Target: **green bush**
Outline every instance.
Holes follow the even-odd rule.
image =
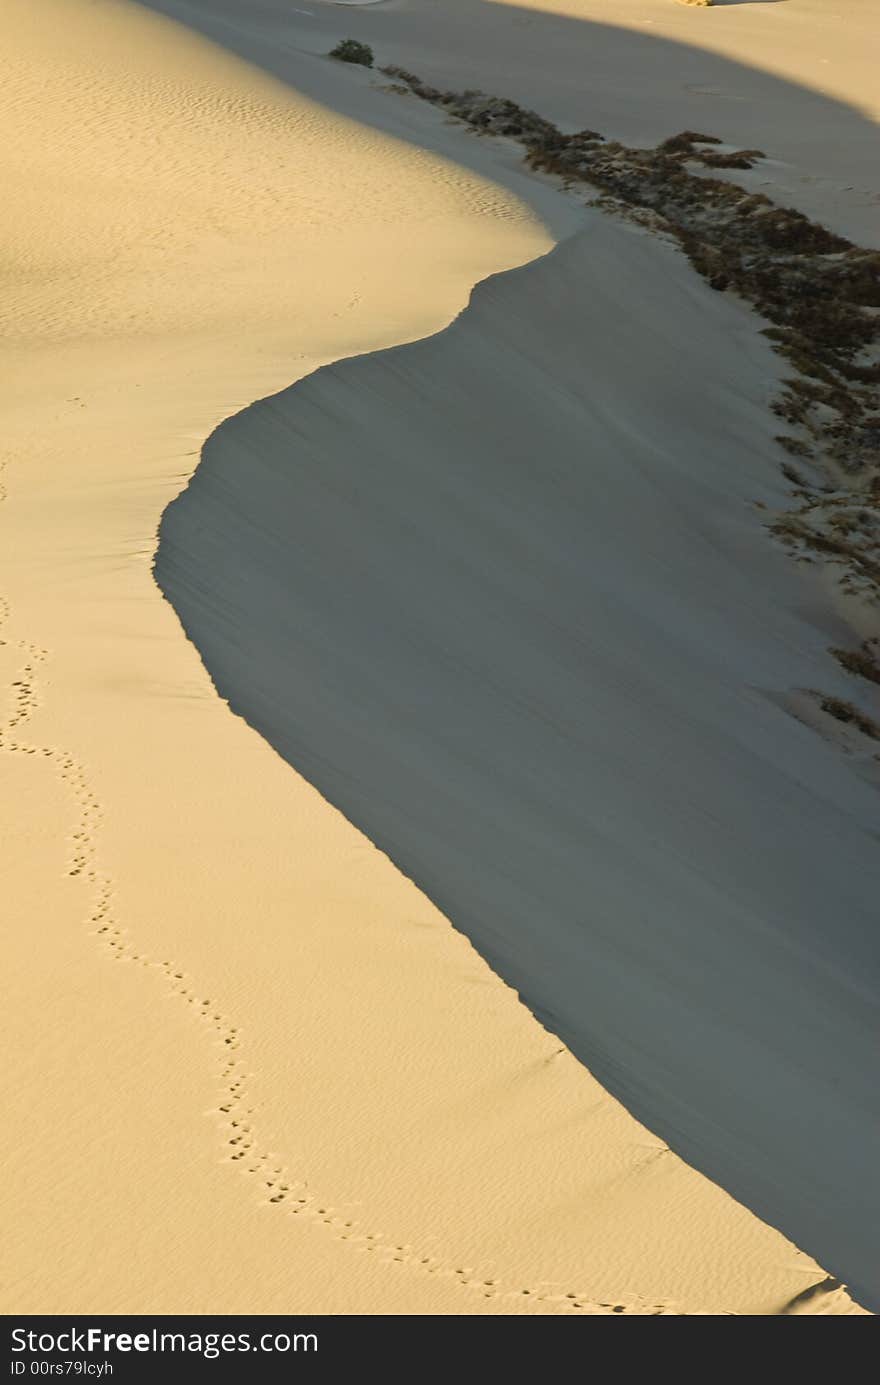
[[[341,40],[329,55],[342,61],[362,65],[368,67],[373,67],[373,53],[369,45],[350,38]]]

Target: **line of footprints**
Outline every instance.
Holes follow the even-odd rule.
[[[89,787],[83,766],[68,752],[57,747],[24,745],[18,738],[19,729],[38,705],[37,674],[49,651],[25,642],[17,643],[25,661],[12,684],[11,713],[0,727],[0,752],[46,757],[53,763],[77,803],[78,815],[67,871],[71,877],[83,876],[91,888],[90,929],[115,959],[162,972],[174,993],[191,1006],[200,1023],[212,1030],[223,1052],[221,1075],[222,1098],[215,1113],[220,1124],[228,1160],[262,1185],[263,1200],[291,1215],[325,1224],[340,1240],[351,1242],[360,1252],[377,1253],[386,1263],[401,1263],[425,1273],[455,1279],[461,1286],[490,1299],[530,1299],[552,1305],[558,1312],[588,1315],[624,1314],[643,1315],[680,1315],[673,1307],[634,1300],[626,1303],[590,1301],[586,1295],[576,1292],[560,1293],[549,1287],[513,1289],[467,1266],[447,1266],[433,1256],[419,1254],[412,1246],[393,1243],[380,1233],[363,1231],[359,1225],[308,1191],[306,1182],[292,1178],[273,1154],[260,1152],[247,1105],[246,1078],[239,1055],[240,1033],[170,960],[154,961],[137,951],[113,918],[113,884],[97,865],[96,836],[102,816],[100,805]],[[4,624],[9,614],[8,603],[0,597],[0,624]],[[0,638],[0,649],[8,643]]]

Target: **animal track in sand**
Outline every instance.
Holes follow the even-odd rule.
[[[51,761],[75,802],[77,815],[65,869],[69,877],[83,877],[92,891],[87,916],[89,930],[114,961],[138,965],[160,974],[173,994],[192,1007],[195,1019],[211,1033],[221,1053],[220,1099],[212,1111],[220,1128],[225,1158],[256,1184],[261,1204],[279,1208],[286,1214],[326,1226],[337,1240],[349,1242],[360,1253],[374,1254],[385,1264],[400,1264],[419,1272],[447,1278],[484,1298],[512,1303],[527,1297],[565,1314],[683,1315],[685,1310],[628,1296],[627,1302],[594,1299],[588,1292],[564,1291],[549,1283],[539,1287],[514,1288],[483,1268],[446,1262],[377,1231],[370,1231],[331,1202],[310,1191],[308,1180],[289,1173],[283,1160],[263,1147],[251,1122],[253,1109],[248,1103],[247,1074],[240,1056],[241,1032],[171,959],[153,960],[138,950],[115,918],[113,881],[99,865],[97,839],[104,811],[90,787],[86,767],[68,751],[55,745],[31,745],[21,739],[20,730],[40,704],[37,683],[39,670],[49,657],[49,650],[28,641],[11,642],[20,650],[23,660],[10,686],[10,711],[0,725],[0,752],[42,757]],[[0,630],[5,628],[11,615],[9,603],[0,596]],[[12,643],[0,635],[0,648]]]

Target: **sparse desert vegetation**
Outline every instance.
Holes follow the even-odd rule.
[[[795,488],[800,505],[768,525],[794,553],[813,550],[841,567],[841,583],[847,591],[880,604],[880,318],[880,253],[857,246],[794,209],[781,207],[764,195],[698,172],[692,167],[750,169],[765,155],[757,149],[725,149],[720,138],[686,129],[651,149],[631,148],[590,129],[564,135],[552,122],[510,100],[471,90],[458,93],[436,89],[398,66],[381,69],[399,85],[469,124],[476,132],[519,139],[531,168],[560,176],[569,187],[581,182],[601,190],[600,206],[672,236],[712,289],[736,292],[770,323],[764,334],[795,371],[772,408],[794,431],[777,439],[786,452],[803,459],[825,475],[819,484],[810,481],[787,460],[781,468]]]
[[[373,52],[369,45],[351,38],[341,39],[329,55],[341,61],[371,68],[374,61]]]
[[[819,695],[822,710],[841,723],[853,726],[864,735],[873,740],[880,740],[880,725],[851,702],[833,696]]]
[[[842,666],[853,674],[876,684],[880,685],[880,640],[865,640],[857,650],[834,648],[829,650]]]

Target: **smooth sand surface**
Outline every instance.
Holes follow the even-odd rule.
[[[662,1146],[543,1028],[428,899],[222,702],[150,574],[160,515],[194,469],[203,440],[222,419],[330,361],[428,335],[451,321],[479,279],[534,259],[584,223],[579,204],[520,172],[515,151],[468,138],[429,107],[375,90],[372,76],[321,59],[323,36],[275,4],[226,8],[221,46],[123,0],[6,0],[3,183],[12,193],[4,228],[5,489],[0,587],[8,604],[0,656],[9,696],[2,737],[5,940],[12,995],[3,1012],[7,1067],[2,1287],[6,1311],[303,1311],[376,1313],[858,1312],[842,1290],[819,1291],[826,1270]],[[326,32],[350,33],[369,15],[320,7]],[[180,17],[211,24],[211,5],[178,4]],[[758,403],[741,399],[754,438]]]
[[[744,308],[702,290],[680,253],[597,212],[590,226],[539,263],[491,281],[446,334],[329,368],[228,421],[207,443],[193,482],[163,518],[156,572],[225,698],[432,897],[553,1032],[649,1127],[876,1303],[877,1168],[880,1158],[874,1052],[878,1024],[875,922],[880,883],[875,747],[866,739],[853,764],[778,704],[797,686],[849,696],[849,680],[827,654],[849,631],[815,603],[815,585],[768,543],[755,502],[783,505],[786,493],[763,408],[776,363]]]
[[[876,0],[742,0],[703,11],[685,8],[674,0],[479,0],[401,0],[344,10],[318,0],[293,12],[288,0],[258,0],[243,20],[241,0],[145,0],[153,7],[178,15],[284,76],[291,46],[321,55],[343,34],[372,44],[378,61],[406,66],[435,85],[486,90],[531,106],[566,130],[593,128],[628,143],[648,145],[687,128],[713,134],[738,145],[763,149],[770,161],[747,173],[728,172],[726,176],[798,207],[860,242],[880,243],[880,202],[876,174],[880,97],[876,75],[880,61],[880,3]],[[302,73],[296,80],[319,92],[322,76]]]

